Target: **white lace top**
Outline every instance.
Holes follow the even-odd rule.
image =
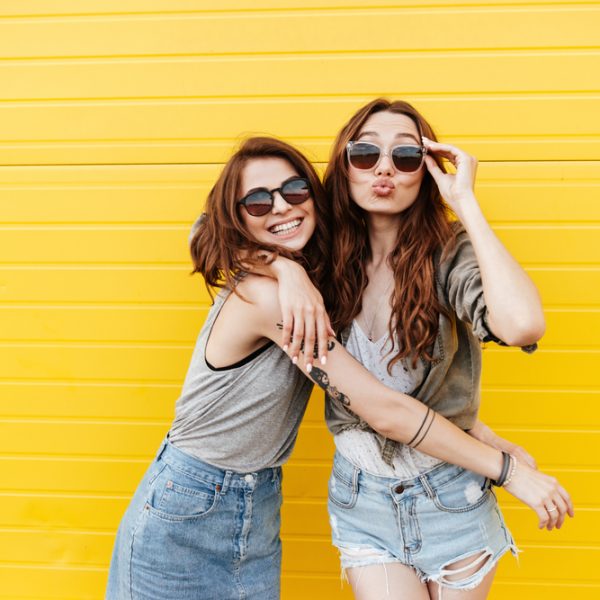
[[[375,475],[403,479],[409,479],[429,470],[441,461],[402,444],[396,451],[392,466],[386,463],[381,456],[380,447],[374,434],[370,432],[357,429],[351,429],[339,433],[334,438],[337,450],[348,460],[363,470]],[[355,320],[351,326],[346,349],[380,381],[389,388],[409,395],[422,383],[425,373],[425,367],[420,360],[414,370],[408,361],[402,360],[393,365],[391,376],[386,369],[390,358],[391,341],[387,333],[377,341],[371,342]]]

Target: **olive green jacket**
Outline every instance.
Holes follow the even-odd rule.
[[[487,309],[484,298],[480,272],[473,247],[465,230],[457,223],[458,230],[455,245],[442,261],[438,255],[436,270],[436,287],[439,299],[451,317],[440,314],[438,332],[433,351],[433,362],[426,362],[426,373],[421,385],[410,394],[448,419],[462,429],[469,430],[476,422],[480,400],[480,389],[482,358],[482,342],[493,341],[501,345],[507,345],[492,334],[486,322]],[[358,428],[372,431],[368,424],[337,400],[328,396],[325,405],[325,415],[328,428],[335,434],[347,429]],[[398,443],[376,433],[385,462],[391,463]],[[537,344],[521,348],[529,354],[537,349]],[[342,344],[347,341],[347,331],[342,336]]]

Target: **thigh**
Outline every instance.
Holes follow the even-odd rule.
[[[497,568],[497,563],[485,576],[479,584],[475,588],[469,589],[455,589],[445,587],[442,593],[440,593],[440,585],[434,582],[428,582],[428,587],[431,599],[436,600],[441,597],[444,600],[485,600],[488,596]],[[458,568],[468,566],[472,558],[458,561],[450,567]],[[477,572],[477,567],[473,569],[468,569],[464,573],[466,577]],[[449,580],[454,579],[450,575]]]
[[[345,571],[352,587],[355,600],[430,600],[426,584],[422,583],[416,573],[412,568],[397,562],[354,567]]]
[[[445,576],[447,570],[460,561],[465,560],[465,565],[481,556],[481,561],[474,563],[482,578],[506,551],[514,549],[514,543],[497,508],[496,500],[483,478],[473,473],[463,471],[459,476],[436,488],[431,486],[429,494],[419,496],[415,506],[415,513],[423,540],[422,547],[413,556],[415,565],[431,580],[435,581]],[[477,577],[474,572],[469,580],[463,576],[466,588],[471,583],[475,584]]]

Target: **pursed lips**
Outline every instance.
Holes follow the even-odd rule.
[[[378,178],[372,185],[372,189],[375,194],[382,196],[388,196],[392,193],[395,188],[395,186],[391,179],[385,178]]]

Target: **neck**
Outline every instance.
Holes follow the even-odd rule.
[[[367,217],[367,223],[369,239],[372,254],[371,261],[373,268],[381,266],[392,252],[395,247],[400,222],[398,215],[391,215],[369,214]]]

